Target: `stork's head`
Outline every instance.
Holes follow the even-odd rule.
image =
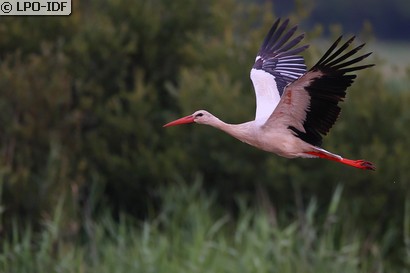
[[[208,112],[204,110],[198,110],[191,115],[184,117],[168,123],[163,126],[164,127],[179,125],[183,124],[192,123],[194,122],[200,124],[211,124],[214,119],[216,119],[213,115]]]

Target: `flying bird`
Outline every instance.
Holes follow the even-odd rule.
[[[304,37],[304,33],[293,38],[298,26],[288,28],[289,20],[278,20],[274,23],[263,42],[250,73],[256,96],[256,112],[254,120],[239,124],[227,124],[205,110],[199,110],[190,115],[165,124],[164,127],[190,123],[194,123],[209,125],[227,133],[243,142],[265,151],[273,153],[286,158],[322,158],[334,161],[365,170],[375,170],[374,164],[368,161],[347,159],[321,148],[323,136],[327,134],[337,119],[341,110],[339,103],[346,97],[346,90],[353,82],[356,77],[353,72],[371,67],[373,64],[356,65],[372,53],[357,56],[353,56],[365,45],[362,44],[352,49],[348,48],[356,37],[351,38],[339,46],[342,36],[337,39],[314,66],[308,72],[303,57],[298,54],[305,50],[309,45],[298,45]]]

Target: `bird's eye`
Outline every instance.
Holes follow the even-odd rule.
[[[202,117],[203,115],[203,113],[199,113],[195,116],[198,117]]]

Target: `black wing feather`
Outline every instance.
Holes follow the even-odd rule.
[[[306,65],[304,64],[304,60],[302,56],[296,55],[308,48],[308,45],[296,47],[304,37],[304,33],[294,38],[292,38],[297,29],[297,26],[287,29],[289,23],[289,19],[287,19],[280,25],[280,19],[277,19],[266,36],[258,53],[256,61],[253,67],[255,69],[260,69],[274,76],[276,81],[276,86],[281,97],[285,86],[297,79],[306,72]]]
[[[322,142],[322,136],[327,134],[339,116],[341,109],[337,104],[344,99],[346,95],[346,90],[353,82],[357,75],[347,73],[367,68],[373,66],[373,64],[350,67],[349,66],[357,63],[368,57],[371,53],[364,54],[351,60],[347,60],[360,50],[365,45],[363,44],[343,54],[356,37],[353,37],[346,42],[338,49],[334,52],[342,38],[340,36],[314,67],[310,71],[317,71],[321,72],[321,76],[312,79],[309,85],[304,88],[310,94],[310,103],[305,120],[303,125],[305,132],[299,130],[292,126],[288,127],[294,132],[296,136],[309,143],[316,146],[320,146]]]
[[[340,41],[341,41],[342,37],[341,35],[332,45],[322,57],[318,62],[317,64],[322,63],[325,59],[326,61],[326,59],[337,46]]]
[[[286,47],[282,47],[290,38],[296,31],[297,30],[297,26],[296,26],[292,28],[277,41],[271,49],[273,51],[277,51],[275,50],[281,49],[283,51],[287,50],[284,48]],[[291,42],[293,42],[292,40]]]

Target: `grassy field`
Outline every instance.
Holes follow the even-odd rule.
[[[313,272],[344,272],[410,272],[406,265],[394,265],[384,260],[383,253],[383,244],[366,240],[364,236],[355,230],[355,224],[345,219],[348,212],[339,211],[342,188],[337,188],[329,205],[324,219],[319,219],[316,201],[312,200],[305,210],[288,219],[281,217],[268,205],[247,209],[244,201],[238,200],[240,209],[237,218],[228,215],[218,208],[212,195],[207,195],[202,192],[200,182],[191,186],[175,186],[161,191],[165,200],[161,213],[144,222],[136,222],[123,215],[117,222],[107,213],[92,221],[83,236],[71,236],[64,233],[63,216],[59,207],[55,211],[54,217],[44,223],[44,230],[39,233],[33,233],[30,228],[14,234],[10,240],[3,243],[0,258],[0,272],[128,272],[180,273],[185,272]],[[407,265],[410,265],[410,253],[407,251]],[[406,219],[408,226],[410,219]]]

